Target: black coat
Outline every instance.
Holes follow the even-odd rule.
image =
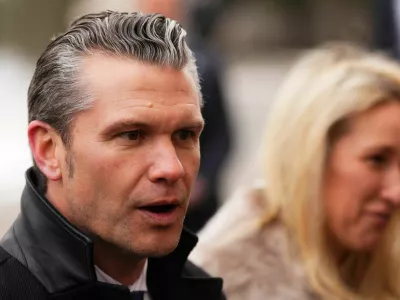
[[[36,186],[34,172],[28,169],[27,176],[27,183],[22,195],[20,215],[0,243],[0,300],[33,300],[54,299],[61,300],[98,299],[130,299],[128,287],[99,282],[96,277],[93,259],[93,245],[92,241],[64,218],[47,200],[38,193]],[[187,231],[183,230],[180,241],[174,252],[162,258],[149,258],[147,281],[149,292],[152,300],[172,299],[176,300],[187,299],[193,300],[197,299],[218,300],[224,299],[222,292],[222,280],[218,278],[211,278],[204,271],[187,261],[187,257],[197,242],[197,237]]]

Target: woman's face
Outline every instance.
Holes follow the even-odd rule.
[[[357,251],[367,251],[372,249],[378,242],[388,223],[400,205],[400,102],[387,102],[361,113],[350,120],[349,130],[334,142],[328,159],[323,190],[328,229],[339,247],[344,250]]]

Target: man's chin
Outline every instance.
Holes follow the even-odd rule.
[[[167,255],[173,252],[177,247],[179,240],[175,241],[172,241],[168,243],[165,243],[164,241],[152,246],[153,247],[148,247],[147,251],[147,257],[162,257]]]
[[[136,240],[134,244],[131,244],[129,248],[130,252],[139,256],[144,257],[162,257],[167,255],[174,251],[177,247],[180,239],[180,235],[175,236],[154,236],[150,239],[140,241]]]
[[[146,248],[148,249],[149,257],[161,257],[169,254],[175,250],[179,243],[182,231],[183,226],[175,226],[171,228],[154,232],[148,235],[149,239],[147,241],[148,243]]]
[[[132,255],[132,254],[142,258],[149,257],[160,257],[165,256],[169,254],[175,250],[178,245],[181,236],[182,230],[182,226],[176,226],[173,228],[166,228],[154,230],[143,230],[139,233],[136,232],[134,233],[125,234],[124,237],[130,236],[135,238],[122,240],[122,238],[118,239],[114,238],[112,244],[116,244],[120,248]]]
[[[151,258],[160,258],[166,256],[171,253],[176,249],[176,247],[174,248],[169,250],[165,250],[154,252],[148,252],[148,255],[147,253],[146,257]]]

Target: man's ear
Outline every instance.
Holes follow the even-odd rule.
[[[37,166],[46,177],[50,180],[56,181],[61,179],[61,159],[60,155],[63,145],[59,136],[51,126],[44,122],[35,120],[28,125],[28,138],[32,154]]]

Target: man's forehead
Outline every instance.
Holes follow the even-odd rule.
[[[128,99],[135,100],[151,100],[155,99],[166,102],[169,98],[178,96],[184,98],[186,102],[200,105],[200,96],[193,78],[185,68],[180,70],[167,66],[160,66],[123,57],[119,57],[98,53],[85,57],[81,67],[81,77],[87,92],[95,99],[105,99],[113,101],[122,101]]]
[[[129,101],[129,105],[125,104],[120,106],[116,105],[113,106],[113,110],[115,113],[109,115],[122,116],[152,116],[163,115],[168,116],[173,115],[177,117],[192,118],[197,118],[202,117],[201,111],[199,106],[193,103],[185,102],[174,103],[158,101],[138,100],[133,102]],[[123,104],[123,101],[118,102]]]
[[[136,81],[146,86],[146,80],[149,76],[146,71],[153,71],[157,74],[167,73],[170,74],[178,74],[182,77],[186,77],[185,75],[191,77],[186,68],[176,68],[171,65],[162,65],[145,61],[141,61],[132,57],[128,57],[121,55],[108,54],[99,52],[93,52],[95,53],[83,57],[82,62],[79,69],[84,79],[105,79],[105,81],[109,81],[111,79],[118,79],[126,77],[135,77]]]
[[[133,89],[124,89],[122,88],[118,90],[104,89],[92,90],[90,94],[93,101],[93,106],[100,106],[108,109],[119,110],[128,109],[134,107],[156,107],[158,108],[175,106],[192,107],[201,110],[201,108],[198,96],[185,90],[178,89],[169,91],[167,90],[147,89],[143,88]]]

